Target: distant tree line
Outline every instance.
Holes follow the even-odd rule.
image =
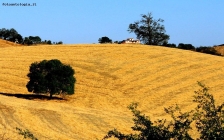
[[[131,33],[135,33],[138,39],[144,44],[149,45],[155,45],[164,46],[168,47],[181,49],[190,50],[198,52],[204,53],[221,56],[221,54],[217,52],[214,48],[214,47],[205,46],[195,47],[191,44],[189,44],[179,43],[177,47],[176,44],[172,44],[168,43],[169,37],[170,39],[169,35],[166,34],[165,26],[161,24],[165,20],[158,18],[160,19],[154,19],[151,12],[147,14],[142,14],[141,16],[141,20],[137,21],[128,25],[128,31]],[[106,36],[99,38],[99,43],[112,43],[112,39]],[[126,40],[121,40],[123,41],[114,41],[115,44],[120,44]]]
[[[197,50],[195,51],[209,54],[221,56],[223,56],[215,50],[214,47],[211,47],[201,46],[195,49]]]
[[[34,36],[24,37],[24,38],[13,28],[9,29],[3,28],[1,29],[0,30],[0,39],[1,39],[13,42],[20,44],[27,45],[45,44],[50,44],[48,45],[55,44],[63,44],[63,42],[61,41],[57,42],[53,42],[52,44],[51,40],[44,40],[43,42],[39,36]]]
[[[191,44],[189,44],[179,43],[177,47],[176,44],[174,44],[164,43],[163,46],[168,47],[181,49],[190,50],[203,53],[214,55],[221,56],[221,54],[217,52],[214,48],[215,47],[208,46],[204,46],[196,47]]]
[[[178,46],[176,44],[172,43],[169,43],[165,42],[161,45],[163,46],[172,48],[176,48],[181,49],[194,51],[213,55],[221,56],[221,54],[217,52],[214,48],[215,47],[205,46],[196,47],[191,44],[189,44],[179,43]],[[106,36],[104,37],[99,38],[98,42],[102,44],[107,43],[112,43],[112,41],[113,40]],[[120,41],[114,41],[113,43],[116,44],[122,44],[122,42],[126,41],[124,40]],[[218,46],[224,46],[222,45],[224,44],[220,45]]]

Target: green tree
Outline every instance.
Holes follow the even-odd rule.
[[[50,39],[49,41],[48,39],[47,44],[51,45],[52,44]]]
[[[147,13],[149,14],[144,15],[146,14],[141,15],[142,19],[131,24],[129,24],[129,26],[128,30],[130,33],[134,32],[137,36],[137,38],[141,40],[144,44],[151,45],[161,45],[165,43],[163,42],[168,42],[169,38],[169,35],[165,34],[166,31],[164,25],[159,24],[165,21],[161,19],[156,20],[154,19],[153,18],[151,13]]]
[[[118,44],[120,42],[118,41],[114,41],[115,44]]]
[[[165,42],[161,45],[164,46],[172,48],[176,48],[177,47],[176,44],[172,43]]]
[[[41,38],[38,36],[29,36],[29,40],[32,41],[32,44],[37,44],[41,43]]]
[[[194,118],[198,132],[200,132],[200,139],[207,140],[215,139],[219,140],[223,140],[224,138],[224,113],[223,106],[224,108],[224,103],[218,106],[215,105],[215,101],[213,95],[212,95],[207,91],[210,89],[203,84],[199,82],[198,84],[202,87],[202,89],[198,91],[195,91],[194,102],[196,102],[198,104],[195,110],[194,117]]]
[[[56,44],[64,44],[62,43],[64,42],[60,41]]]
[[[14,28],[8,29],[3,28],[1,29],[0,30],[0,38],[5,39],[3,40],[7,40],[12,42],[19,41],[17,42],[22,43],[23,40],[21,35],[19,34],[18,33]]]
[[[2,39],[6,40],[10,35],[10,33],[8,29],[4,28],[3,28],[1,29],[0,30],[0,35]]]
[[[12,27],[9,31],[9,37],[7,39],[12,42],[15,42],[17,38],[18,34],[18,32],[13,28]]]
[[[44,60],[40,62],[35,62],[31,64],[29,71],[30,71],[27,76],[28,76],[30,80],[27,84],[26,86],[29,92],[40,93],[49,93],[51,99],[53,94],[62,94],[60,93],[74,94],[74,85],[76,81],[76,80],[73,75],[75,73],[71,66],[62,64],[59,60],[55,59],[51,60]]]
[[[165,112],[171,116],[172,119],[169,123],[165,120],[157,120],[153,124],[150,118],[141,113],[137,108],[137,103],[130,104],[129,108],[132,112],[134,117],[133,122],[134,120],[134,126],[132,127],[133,131],[137,131],[137,133],[132,134],[125,134],[115,129],[108,132],[104,139],[107,139],[113,137],[117,138],[120,140],[149,140],[154,139],[161,140],[159,139],[168,140],[172,139],[177,140],[191,140],[193,139],[189,133],[192,128],[191,127],[194,123],[196,128],[200,135],[200,139],[207,140],[220,140],[224,139],[224,102],[219,106],[215,106],[215,101],[212,95],[208,91],[208,87],[207,87],[199,82],[198,81],[198,85],[202,88],[195,92],[195,93],[193,102],[197,103],[197,107],[193,110],[188,112],[183,113],[177,105],[174,107],[165,108]]]
[[[195,50],[195,47],[191,44],[187,44],[179,43],[177,48],[181,49],[190,50]]]
[[[100,39],[98,40],[100,44],[101,43],[112,43],[112,40],[109,38],[105,36],[105,37],[98,38]]]
[[[16,37],[15,35],[15,40],[19,42],[21,45],[23,42],[23,37],[19,34],[18,33]]]
[[[24,44],[28,45],[32,45],[33,44],[32,40],[31,40],[27,37],[25,37],[23,43]]]

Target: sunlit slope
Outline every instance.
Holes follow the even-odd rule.
[[[17,46],[21,46],[23,45],[18,44],[8,41],[0,39],[0,48],[5,47]]]
[[[107,131],[115,127],[123,131],[130,131],[130,126],[132,126],[132,115],[126,107],[132,102],[139,102],[139,108],[153,119],[168,117],[164,112],[164,108],[173,105],[177,103],[185,110],[193,109],[192,96],[198,88],[197,81],[201,81],[211,88],[210,92],[213,93],[218,103],[223,102],[224,98],[223,89],[224,91],[224,57],[216,56],[184,50],[154,46],[134,45],[75,45],[15,47],[0,48],[0,92],[7,93],[28,93],[25,86],[28,81],[27,74],[31,63],[45,59],[59,59],[64,63],[69,64],[75,69],[77,82],[75,86],[75,94],[71,96],[69,101],[33,101],[0,95],[1,98],[0,103],[0,129],[4,130],[11,135],[15,131],[15,127],[27,128],[35,134],[39,139],[82,139],[86,140],[99,138],[100,139],[105,135]]]

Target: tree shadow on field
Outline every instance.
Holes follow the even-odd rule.
[[[6,93],[0,92],[0,95],[9,96],[20,98],[26,99],[29,100],[37,100],[35,99],[40,100],[67,100],[63,98],[61,97],[52,96],[54,97],[50,98],[49,96],[40,94],[28,94],[14,93],[16,94],[10,93]]]

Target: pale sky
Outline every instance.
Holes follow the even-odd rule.
[[[32,36],[39,36],[43,40],[50,40],[53,42],[63,41],[64,44],[97,43],[100,37],[106,36],[115,41],[120,41],[130,37],[136,38],[136,35],[127,31],[129,24],[141,19],[141,14],[148,14],[150,11],[155,19],[162,18],[164,21],[163,25],[165,26],[166,32],[170,37],[169,43],[174,43],[177,45],[180,43],[192,44],[196,47],[203,46],[210,46],[224,44],[224,12],[223,8],[224,4],[224,0],[152,0],[105,0],[107,1],[99,0],[0,0],[0,28],[4,28],[8,29],[13,28],[17,30],[23,37]],[[26,3],[33,4],[34,2],[36,6],[4,6],[6,3],[11,4],[15,3],[19,5]]]

